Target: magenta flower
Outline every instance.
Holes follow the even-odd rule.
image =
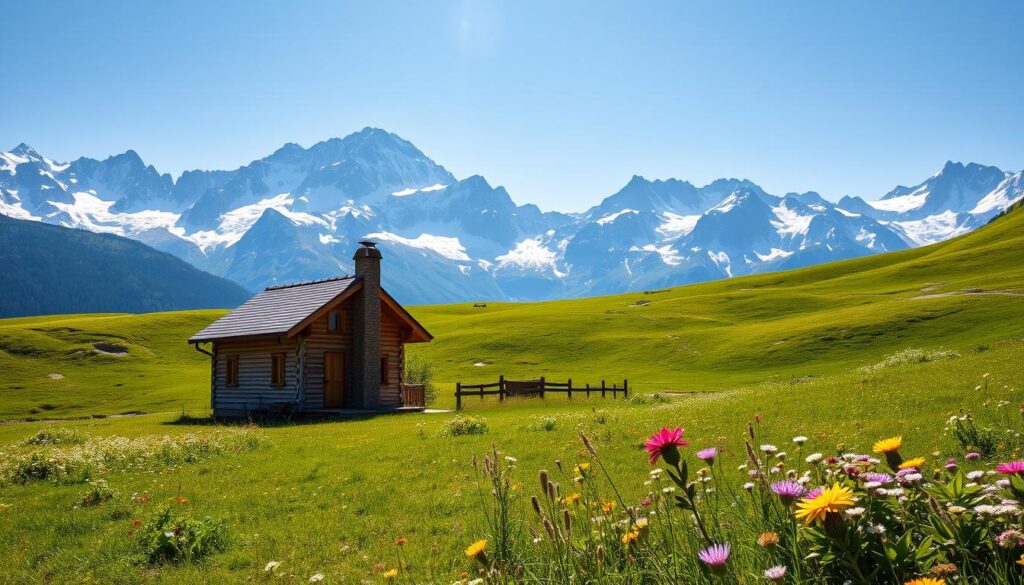
[[[650,439],[645,443],[645,447],[650,456],[650,464],[655,464],[660,456],[669,464],[674,466],[678,464],[679,458],[678,447],[686,446],[690,443],[683,439],[683,430],[680,426],[670,431],[667,427],[663,427],[660,431],[652,435]]]
[[[711,572],[717,575],[723,575],[726,571],[726,566],[731,550],[729,544],[714,544],[699,552],[698,556],[701,561],[707,565]]]
[[[804,494],[803,499],[808,500],[814,499],[821,495],[824,490],[824,487],[818,487],[811,490]]]
[[[717,454],[717,449],[713,447],[701,450],[696,453],[697,458],[703,461],[709,465],[712,465]]]
[[[965,460],[968,461],[975,461],[981,458],[981,454],[976,452],[970,452],[965,455]]]
[[[957,470],[958,466],[957,461],[953,458],[949,458],[944,466],[947,471],[953,471]]]
[[[1012,462],[1000,464],[995,468],[997,472],[1004,475],[1024,475],[1024,461],[1012,461]]]
[[[782,502],[787,506],[791,505],[794,501],[802,496],[805,491],[804,487],[800,484],[794,481],[779,481],[772,483],[769,487],[774,493],[779,496]]]

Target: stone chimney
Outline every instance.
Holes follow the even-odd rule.
[[[353,315],[354,336],[353,343],[352,373],[353,391],[350,395],[356,408],[374,408],[380,406],[380,345],[381,323],[381,281],[380,274],[381,254],[373,241],[362,241],[353,258],[355,263],[355,275],[362,278],[362,290],[356,297]]]

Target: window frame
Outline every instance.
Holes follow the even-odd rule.
[[[239,385],[239,356],[236,354],[225,355],[226,365],[225,386],[229,388],[237,388]]]
[[[286,386],[286,366],[287,354],[283,352],[276,352],[271,354],[270,386],[274,388],[281,388]]]
[[[343,327],[342,311],[336,309],[327,312],[327,331],[334,334],[342,332]],[[336,327],[332,328],[332,318],[336,318]]]

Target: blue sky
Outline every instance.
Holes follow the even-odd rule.
[[[620,188],[635,173],[651,178],[679,177],[701,185],[720,176],[749,178],[774,193],[815,189],[832,200],[849,193],[875,198],[899,183],[917,183],[938,170],[947,159],[993,164],[1012,171],[1024,167],[1024,59],[1022,2],[615,2],[203,2],[151,3],[5,2],[0,28],[4,49],[0,103],[0,149],[26,141],[51,158],[102,157],[133,148],[148,162],[175,175],[189,168],[235,168],[293,141],[305,145],[374,125],[400,134],[461,178],[475,173],[508,188],[516,202],[536,202],[546,209],[581,210]]]

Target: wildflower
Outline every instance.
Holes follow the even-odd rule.
[[[797,503],[796,518],[804,520],[805,525],[809,525],[820,520],[824,520],[828,514],[834,514],[854,506],[853,493],[848,487],[835,483],[832,487],[826,488],[816,498],[806,498]]]
[[[710,569],[713,574],[721,576],[726,573],[726,566],[730,553],[730,546],[727,544],[713,544],[699,552],[697,557]]]
[[[944,466],[947,471],[954,471],[958,468],[958,464],[954,458],[949,458]]]
[[[762,532],[757,539],[757,544],[763,548],[772,548],[778,545],[779,541],[779,535],[775,532]]]
[[[954,505],[948,507],[947,510],[949,513],[959,515],[966,511],[966,507]]]
[[[965,456],[965,460],[968,461],[972,462],[977,460],[981,458],[981,457],[980,453],[975,452],[971,451],[973,452],[968,452]]]
[[[874,482],[883,485],[893,482],[893,476],[885,473],[873,472],[868,472],[859,476],[868,482]]]
[[[865,512],[865,509],[862,507],[855,507],[846,510],[847,516],[854,518],[862,516]]]
[[[825,488],[823,487],[819,487],[811,490],[804,494],[803,499],[811,499],[816,498],[821,495]]]
[[[697,458],[703,461],[709,465],[712,465],[717,454],[717,448],[711,447],[698,451],[696,454]]]
[[[997,535],[996,540],[997,544],[1002,548],[1014,548],[1024,543],[1024,533],[1015,529],[1008,529]]]
[[[475,558],[485,565],[486,563],[486,548],[489,541],[482,539],[471,544],[465,551],[466,557]]]
[[[1013,462],[999,464],[996,468],[997,472],[1004,475],[1024,475],[1024,461],[1011,461]]]
[[[938,563],[932,567],[929,571],[931,574],[940,576],[949,575],[953,575],[957,572],[957,568],[955,564],[951,563]]]
[[[639,532],[630,530],[624,533],[621,539],[622,544],[627,545],[631,543],[636,541],[639,537]]]
[[[586,477],[590,467],[590,463],[585,462],[581,462],[574,467],[574,472],[577,476]]]
[[[783,565],[779,565],[768,568],[764,571],[764,575],[768,580],[773,581],[781,581],[785,577],[786,571],[786,567]]]
[[[745,482],[742,487],[748,492],[752,491],[755,486],[752,482]]]
[[[799,446],[802,445],[808,441],[808,438],[805,436],[797,436],[792,439],[792,442]]]
[[[325,576],[323,573],[316,573],[309,578],[309,582],[312,583],[316,583],[321,581],[324,580]]]
[[[884,526],[879,524],[869,524],[865,530],[870,534],[879,535],[883,534],[887,531]]]
[[[914,579],[906,582],[905,585],[946,585],[945,580],[940,578],[926,577],[921,577],[923,578]]]
[[[895,436],[880,440],[874,443],[873,448],[873,452],[878,453],[883,453],[883,454],[896,451],[902,446],[902,436]]]
[[[407,542],[405,538],[404,537],[400,537],[396,539],[395,544],[399,546],[403,546]]]
[[[778,496],[785,506],[790,506],[795,500],[803,495],[805,491],[804,487],[799,483],[792,481],[781,481],[772,483],[769,487]]]
[[[617,503],[613,501],[614,502],[608,502],[604,503],[602,507],[602,511],[606,514],[611,513],[617,507]]]
[[[775,445],[769,444],[760,444],[760,450],[767,454],[777,453],[778,449]]]
[[[1016,565],[1017,564],[1024,566],[1024,554],[1022,554],[1020,558],[1016,561]]]
[[[563,498],[563,504],[573,503],[577,503],[582,498],[582,494],[575,492]]]
[[[898,469],[903,470],[912,468],[919,469],[926,461],[924,457],[917,457],[904,461],[898,465]]]
[[[657,479],[664,473],[664,470],[660,468],[654,468],[656,469],[652,469],[649,473],[650,477]]]
[[[661,457],[669,464],[674,466],[678,464],[680,459],[678,449],[689,444],[683,437],[684,430],[679,426],[670,431],[667,427],[663,427],[659,432],[654,434],[645,444],[645,448],[649,454],[650,465],[652,465]]]
[[[384,572],[382,575],[386,580],[394,580],[398,575],[398,568],[393,568]]]
[[[820,453],[813,453],[805,457],[805,462],[810,463],[815,463],[821,460],[824,456]]]
[[[986,472],[978,470],[979,471],[973,471],[966,473],[966,477],[971,480],[976,480],[982,478]]]
[[[281,566],[282,562],[276,561],[271,561],[265,564],[264,571],[267,572],[272,572]]]

